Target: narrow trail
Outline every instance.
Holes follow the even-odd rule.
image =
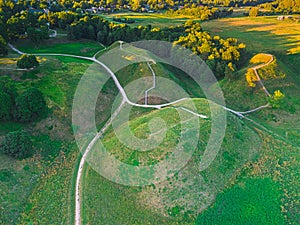
[[[152,76],[152,80],[153,78],[152,83],[153,83],[152,86],[153,87],[151,87],[145,91],[145,105],[149,104],[148,103],[148,93],[152,90],[156,88],[156,75],[154,71],[149,62],[147,62],[147,64],[150,70],[151,70]]]
[[[262,109],[267,108],[271,106],[270,103],[267,103],[267,104],[256,108],[248,111],[240,112],[238,113],[245,115],[243,114],[248,114],[258,111]]]
[[[23,52],[15,48],[12,44],[8,43],[8,45],[12,50],[21,55],[24,54]]]
[[[261,79],[257,71],[257,70],[266,66],[267,66],[274,61],[274,56],[270,54],[262,54],[268,56],[272,57],[271,58],[267,63],[265,63],[252,67],[253,70],[257,78],[257,79],[265,93],[269,98],[271,96],[269,92],[266,88]]]
[[[119,41],[120,46],[119,46],[121,50],[132,54],[139,57],[144,58],[147,63],[147,65],[150,70],[152,74],[152,85],[149,89],[145,90],[144,95],[145,95],[144,99],[145,103],[143,104],[148,105],[148,93],[152,90],[156,88],[156,75],[150,63],[156,64],[156,62],[154,60],[142,55],[140,55],[136,53],[123,48],[123,41]]]
[[[69,54],[50,53],[40,54],[34,54],[40,56],[62,56],[82,59],[91,61],[96,63],[104,68],[110,75],[122,96],[122,101],[120,105],[107,122],[102,128],[94,137],[90,142],[85,150],[80,151],[83,153],[79,166],[76,177],[75,196],[75,225],[81,225],[81,203],[80,198],[81,188],[81,179],[85,162],[88,155],[93,146],[98,139],[102,137],[102,135],[108,128],[111,124],[112,120],[116,117],[122,108],[125,103],[133,106],[145,108],[153,108],[160,109],[180,102],[191,98],[185,98],[179,99],[175,101],[163,104],[157,105],[139,104],[131,102],[128,98],[126,93],[124,89],[121,85],[118,79],[111,69],[103,63],[96,58],[97,54],[104,50],[100,50],[92,57],[88,57]],[[249,111],[243,112],[238,112],[223,106],[222,107],[226,110],[238,116],[238,117],[245,118],[250,121],[257,123],[256,122],[244,116],[246,114],[257,111],[264,108],[268,107],[268,104]],[[153,83],[152,87],[145,91],[145,94],[154,88],[156,84],[156,76],[150,64],[150,62],[156,63],[152,60],[148,60],[148,65],[152,73],[153,79]],[[199,117],[203,119],[207,119],[208,117],[204,115],[197,113],[183,107],[178,107],[180,109],[190,113],[195,116]],[[8,44],[11,49],[19,54],[24,54],[24,53],[15,48],[12,44]],[[257,66],[252,69],[256,70],[268,64],[264,65]],[[120,49],[123,49],[122,42],[120,42]]]
[[[81,204],[80,199],[81,195],[81,191],[80,187],[82,187],[81,184],[81,179],[83,171],[85,161],[90,151],[97,140],[102,137],[103,133],[108,129],[111,124],[113,119],[117,116],[123,106],[125,102],[124,100],[123,100],[120,105],[110,118],[105,124],[102,128],[95,136],[84,151],[84,153],[81,158],[77,173],[76,179],[75,194],[75,225],[80,225],[81,223]]]

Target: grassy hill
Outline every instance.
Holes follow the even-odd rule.
[[[232,182],[233,177],[242,166],[258,157],[257,149],[261,141],[258,135],[245,124],[236,117],[226,112],[227,118],[227,127],[224,140],[221,148],[212,164],[205,171],[199,171],[199,166],[211,133],[211,119],[199,119],[199,125],[196,129],[192,126],[198,118],[189,113],[182,111],[179,107],[190,107],[191,101],[187,101],[159,110],[155,110],[131,119],[128,123],[119,123],[115,130],[109,129],[105,134],[102,141],[108,152],[121,161],[136,166],[153,165],[162,161],[178,144],[178,140],[183,132],[187,132],[185,142],[181,143],[185,151],[191,151],[189,144],[194,132],[199,131],[199,140],[197,140],[197,147],[184,169],[170,177],[163,182],[142,187],[130,187],[117,184],[103,178],[90,167],[85,168],[84,185],[85,192],[83,197],[84,223],[94,224],[101,220],[105,224],[188,224],[192,222],[198,213],[213,203],[216,194]],[[129,126],[134,136],[145,140],[149,137],[152,143],[159,139],[163,132],[165,136],[161,143],[150,151],[136,151],[132,150],[120,141],[116,134],[121,133],[125,138],[130,135],[124,128]],[[196,99],[192,102],[200,113],[210,116],[209,103],[204,99]],[[157,127],[153,128],[153,121],[158,118],[164,119],[167,128]],[[126,171],[116,169],[110,178],[117,180]],[[105,167],[105,157],[99,164],[97,169],[106,170],[100,166]],[[218,106],[213,104],[214,110],[225,110]],[[97,152],[100,143],[96,143],[93,152]],[[130,174],[126,174],[124,179],[130,179]],[[182,130],[186,126],[191,128],[186,131]],[[93,158],[98,156],[91,153]],[[157,171],[153,174],[161,172]]]

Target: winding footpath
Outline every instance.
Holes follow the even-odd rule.
[[[152,90],[156,88],[156,75],[150,63],[156,64],[156,62],[152,59],[142,55],[140,55],[136,53],[123,48],[123,41],[119,41],[120,46],[119,46],[121,50],[122,50],[129,53],[134,55],[138,57],[144,58],[147,63],[147,65],[151,72],[152,76],[152,86],[143,93],[145,93],[144,104],[147,105],[148,105],[148,93]]]
[[[269,65],[271,63],[274,61],[274,56],[270,54],[264,54],[262,55],[269,56],[270,58],[270,60],[266,63],[261,64],[253,67],[252,68],[257,78],[258,83],[259,82],[263,89],[266,95],[269,97],[271,96],[270,94],[263,83],[257,71],[257,70]]]
[[[149,62],[155,63],[153,60],[143,56],[146,60],[149,68],[151,70],[153,79],[153,86],[145,91],[145,104],[138,104],[130,101],[124,89],[121,85],[118,79],[111,69],[106,65],[97,59],[96,58],[97,54],[104,50],[102,49],[96,53],[93,57],[77,56],[79,55],[52,53],[46,54],[34,54],[40,56],[60,56],[76,58],[87,60],[94,62],[103,67],[110,75],[122,96],[123,99],[120,105],[110,118],[109,120],[102,128],[94,137],[90,142],[85,150],[80,151],[83,153],[80,161],[76,177],[75,198],[75,225],[81,225],[81,203],[80,198],[81,188],[81,179],[85,162],[88,155],[93,146],[98,139],[102,137],[102,135],[108,128],[111,124],[112,120],[116,117],[122,108],[125,103],[133,106],[145,108],[154,108],[159,109],[181,102],[190,98],[185,98],[179,99],[175,101],[163,104],[155,105],[148,105],[146,99],[148,96],[148,92],[156,87],[156,76],[154,71]],[[270,106],[266,105],[244,112],[238,112],[223,106],[222,107],[226,110],[238,116],[239,117],[244,118],[244,115]],[[193,115],[203,119],[207,119],[208,117],[204,115],[197,113],[183,107],[177,107],[180,109],[190,113]],[[9,46],[11,49],[19,54],[25,54],[13,46],[14,45],[9,44]],[[258,69],[268,65],[271,61],[269,63],[253,67],[254,71]],[[120,49],[123,50],[122,42],[120,42]],[[138,54],[124,50],[130,53],[136,55]],[[259,79],[263,87],[265,86],[263,84],[259,77]],[[265,87],[264,89],[266,93],[268,93]],[[273,55],[272,60],[273,62]]]

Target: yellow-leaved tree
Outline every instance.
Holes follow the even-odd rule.
[[[254,82],[257,82],[257,78],[253,69],[249,68],[251,69],[248,69],[246,75],[245,73],[246,80],[248,84],[248,86],[253,88],[256,87],[256,83]]]
[[[270,96],[269,101],[272,107],[274,108],[278,108],[282,107],[284,100],[285,96],[280,90],[276,90],[273,95]]]

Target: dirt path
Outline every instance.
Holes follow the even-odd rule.
[[[156,88],[156,75],[150,63],[156,64],[156,62],[154,60],[142,55],[140,55],[136,53],[123,48],[123,41],[119,41],[120,46],[119,44],[120,49],[124,51],[139,57],[144,58],[147,63],[147,65],[151,72],[152,76],[152,85],[149,89],[145,90],[145,105],[148,105],[148,93],[152,90]]]
[[[272,58],[266,63],[262,64],[252,67],[253,70],[256,76],[258,81],[262,87],[266,95],[269,97],[271,96],[270,94],[264,85],[257,71],[257,70],[266,66],[267,66],[274,61],[274,56],[270,54],[262,54],[266,56],[270,56]]]
[[[124,100],[123,100],[120,105],[114,113],[109,120],[95,136],[89,144],[87,148],[85,149],[84,153],[81,158],[77,173],[76,179],[75,194],[75,225],[80,225],[81,223],[81,204],[80,200],[81,194],[80,196],[81,191],[80,187],[82,187],[81,184],[81,179],[83,171],[84,164],[89,153],[95,143],[98,139],[102,137],[103,134],[108,128],[111,124],[112,120],[117,116],[123,106],[125,102]]]
[[[24,54],[23,52],[15,48],[12,44],[8,43],[8,45],[12,50],[21,55]]]

